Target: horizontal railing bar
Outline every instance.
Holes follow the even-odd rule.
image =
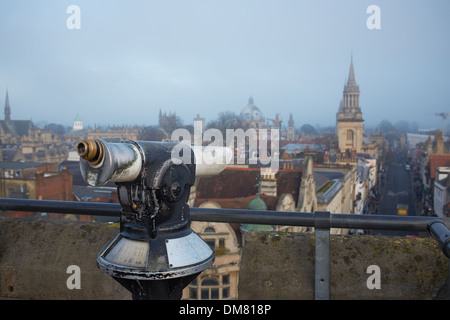
[[[191,220],[196,221],[206,221],[236,223],[260,224],[313,227],[315,224],[315,213],[288,212],[235,209],[196,208],[191,208]],[[411,216],[377,215],[367,215],[345,214],[332,213],[330,216],[330,228],[363,229],[393,230],[404,231],[426,231],[428,223],[434,220],[442,221],[448,227],[450,227],[450,218],[425,217]]]
[[[241,209],[206,208],[190,207],[191,221],[207,221],[214,222],[260,224],[313,227],[315,224],[315,213],[270,211]],[[379,215],[363,215],[332,213],[330,216],[330,228],[363,229],[394,230],[405,231],[426,231],[428,223],[435,219],[441,221],[450,229],[450,218],[444,218],[413,216]],[[88,202],[41,200],[0,198],[0,210],[6,210],[40,212],[73,214],[116,217],[120,215],[121,205],[116,203],[104,203]]]
[[[39,212],[55,213],[74,214],[97,216],[119,216],[121,208],[120,204],[114,203],[87,202],[69,201],[42,200],[24,199],[0,198],[0,210]]]

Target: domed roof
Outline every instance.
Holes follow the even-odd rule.
[[[243,119],[260,121],[264,121],[264,119],[263,115],[261,111],[254,103],[254,101],[252,97],[250,97],[248,103],[241,113],[241,116]]]
[[[274,228],[270,225],[254,224],[244,224],[241,226],[241,230],[245,232],[249,232],[268,231],[272,231],[273,229]],[[264,201],[260,198],[258,194],[257,194],[255,198],[251,201],[248,207],[248,209],[253,210],[267,210],[267,207]]]
[[[267,210],[267,207],[265,203],[259,196],[260,195],[256,195],[256,196],[250,203],[248,207],[248,209],[253,210]]]

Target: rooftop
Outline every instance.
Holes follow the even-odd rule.
[[[9,162],[5,161],[0,161],[0,169],[23,169],[34,168],[42,166],[47,166],[47,164],[46,163],[34,162],[21,162],[13,161]]]
[[[436,176],[436,168],[439,167],[443,167],[450,166],[450,154],[433,154],[429,156],[430,168],[430,178],[435,180]]]

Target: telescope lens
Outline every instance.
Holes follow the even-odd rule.
[[[77,148],[77,152],[80,157],[87,161],[92,165],[96,165],[100,163],[102,159],[103,155],[103,152],[102,147],[100,143],[94,140],[85,139],[85,140],[78,143]]]
[[[77,151],[80,156],[82,157],[86,155],[87,153],[87,147],[85,143],[84,142],[80,142],[77,147]]]

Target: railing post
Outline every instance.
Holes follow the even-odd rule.
[[[315,212],[315,300],[329,300],[330,269],[330,212]]]

